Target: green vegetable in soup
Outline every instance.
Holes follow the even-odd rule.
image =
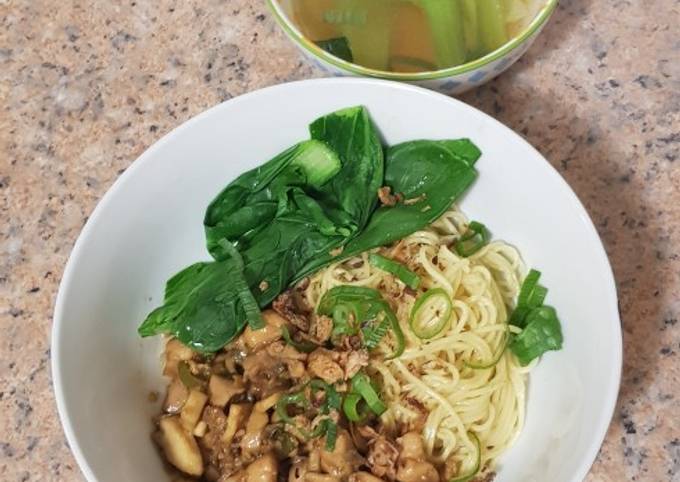
[[[338,58],[349,62],[353,62],[353,56],[347,37],[337,37],[339,38],[334,38],[315,42],[318,46],[330,54]]]
[[[469,140],[413,141],[387,148],[386,160],[375,129],[364,107],[353,107],[328,114],[310,124],[311,140],[300,142],[261,166],[245,173],[227,186],[208,207],[204,221],[208,251],[217,261],[196,263],[172,277],[166,287],[164,304],[152,312],[138,329],[141,336],[170,333],[197,351],[210,352],[218,350],[239,334],[249,321],[254,329],[261,325],[258,309],[266,306],[292,283],[336,260],[390,243],[426,226],[442,214],[471,184],[477,175],[473,165],[481,153]],[[401,193],[405,202],[377,208],[377,190],[384,185],[389,185],[394,193]]]

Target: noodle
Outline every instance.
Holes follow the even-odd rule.
[[[372,357],[371,369],[382,384],[382,396],[388,407],[381,420],[386,429],[396,433],[399,427],[415,422],[420,414],[408,403],[408,399],[419,400],[429,412],[422,431],[426,451],[431,460],[438,463],[454,464],[457,473],[464,474],[475,467],[477,459],[476,443],[470,433],[474,433],[481,443],[481,474],[492,470],[497,457],[512,445],[523,426],[527,373],[535,363],[523,368],[507,349],[495,365],[485,368],[470,368],[470,362],[480,365],[493,360],[504,348],[510,330],[507,324],[510,308],[515,304],[525,267],[517,250],[502,242],[492,242],[467,259],[459,256],[448,246],[466,230],[469,221],[461,211],[452,208],[427,229],[416,232],[392,246],[378,249],[379,253],[402,262],[421,277],[421,286],[415,295],[391,275],[370,265],[367,253],[329,266],[313,276],[304,294],[310,306],[316,306],[324,293],[335,286],[348,284],[376,288],[391,302],[406,338],[406,349],[398,359],[385,361],[380,354]],[[417,295],[431,288],[442,288],[451,299],[452,311],[446,328],[430,340],[420,340],[409,327],[409,316]]]

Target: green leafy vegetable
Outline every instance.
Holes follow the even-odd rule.
[[[345,37],[337,37],[339,38],[334,38],[315,42],[318,46],[330,54],[340,59],[350,62],[354,61],[348,39]]]
[[[424,0],[410,0],[422,8],[428,20],[438,66],[441,69],[465,63],[466,57],[464,35],[460,5],[458,1]]]
[[[563,337],[560,323],[554,308],[550,306],[543,306],[530,311],[526,318],[526,325],[520,334],[516,335],[510,345],[510,348],[517,357],[522,365],[527,365],[534,359],[540,356],[547,351],[562,349]]]
[[[533,268],[526,276],[519,293],[517,305],[510,318],[509,323],[522,328],[522,332],[512,338],[509,347],[517,357],[522,365],[526,365],[539,356],[548,351],[561,349],[563,340],[561,325],[554,308],[543,305],[548,289],[538,284],[541,273]]]
[[[393,193],[401,193],[406,201],[392,206],[382,206],[376,210],[365,229],[345,246],[339,258],[346,258],[398,240],[430,224],[438,218],[450,207],[452,203],[470,187],[477,175],[474,165],[481,155],[479,149],[468,139],[435,141],[420,140],[407,142],[387,148],[385,179],[385,185],[390,186]],[[325,259],[318,259],[303,269],[297,278],[298,280],[332,261],[332,256]]]
[[[402,264],[380,255],[376,253],[371,253],[369,256],[369,262],[374,266],[384,271],[394,275],[412,289],[417,289],[420,283],[420,279],[417,274],[413,272],[403,265]]]
[[[503,8],[500,0],[477,0],[478,16],[479,22],[480,36],[485,52],[490,52],[504,45],[508,40],[505,23]]]
[[[246,318],[238,296],[237,286],[233,284],[233,275],[236,270],[231,259],[220,262],[203,262],[192,265],[173,276],[166,285],[164,305],[151,312],[138,330],[141,336],[149,336],[164,333],[171,333],[186,345],[198,351],[207,352],[217,351],[242,331],[246,324]]]
[[[469,140],[413,141],[389,147],[385,158],[376,130],[364,107],[352,107],[323,116],[310,125],[311,139],[298,143],[259,167],[243,174],[225,188],[208,207],[204,221],[208,251],[217,261],[197,263],[179,272],[168,281],[163,305],[150,313],[138,330],[143,337],[168,332],[195,350],[206,352],[217,351],[241,332],[248,322],[254,327],[260,326],[259,308],[263,308],[291,284],[334,261],[395,241],[433,222],[469,187],[476,177],[474,165],[481,153]],[[403,334],[388,306],[364,334],[367,344],[376,344],[389,326],[398,343],[395,355],[403,349]],[[386,184],[408,201],[393,206],[377,207],[377,189]]]

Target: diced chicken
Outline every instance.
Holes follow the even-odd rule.
[[[421,459],[425,457],[425,453],[423,439],[420,433],[411,431],[405,434],[397,440],[400,448],[400,460],[410,459],[408,458],[417,459]]]
[[[321,379],[330,384],[343,380],[344,376],[344,371],[340,365],[333,360],[334,354],[330,351],[323,348],[318,348],[308,356],[307,368],[312,375]]]
[[[245,345],[250,351],[254,351],[280,339],[282,335],[281,328],[286,325],[286,320],[275,312],[271,310],[267,310],[262,313],[266,323],[263,328],[255,330],[247,326],[241,336]]]
[[[222,436],[222,441],[227,445],[231,444],[236,433],[240,428],[244,427],[251,412],[251,404],[230,404],[225,430]]]
[[[368,366],[369,361],[369,357],[368,352],[364,349],[358,350],[349,352],[346,357],[344,363],[340,362],[344,365],[344,373],[345,379],[350,379],[355,375],[364,367]]]
[[[276,459],[273,454],[269,453],[260,457],[246,468],[246,482],[276,482],[278,473],[278,464]]]
[[[378,477],[385,478],[392,480],[396,477],[396,466],[399,455],[399,452],[395,445],[382,435],[375,434],[375,437],[369,439],[367,461],[372,473]]]
[[[404,463],[400,463],[396,478],[400,482],[439,482],[439,474],[433,465],[427,462],[413,459],[407,459]]]
[[[199,448],[193,436],[184,429],[178,416],[162,417],[159,423],[161,434],[161,444],[168,461],[177,468],[186,474],[198,477],[202,475],[204,470],[203,462]]]
[[[180,416],[181,421],[185,429],[190,432],[193,431],[198,421],[201,417],[203,409],[208,400],[208,396],[199,390],[191,390],[186,402],[183,407]]]
[[[346,430],[339,430],[333,451],[320,450],[320,465],[322,470],[330,475],[344,479],[357,470],[364,461],[355,448],[349,434]]]
[[[166,413],[173,414],[179,413],[186,402],[189,395],[189,391],[185,385],[177,377],[169,384],[163,408]]]
[[[224,408],[231,398],[245,392],[245,386],[241,378],[237,376],[232,379],[225,378],[218,375],[211,375],[209,382],[210,403],[213,405]]]
[[[281,341],[270,344],[267,348],[267,353],[271,356],[277,358],[297,360],[301,360],[303,361],[307,359],[307,354],[305,353],[298,352],[294,347],[289,345],[282,341]]]
[[[222,409],[211,405],[208,405],[203,412],[202,420],[207,424],[207,431],[205,435],[202,439],[202,445],[211,450],[218,449],[222,444],[222,438],[226,428],[227,422],[227,417]]]
[[[331,336],[333,327],[333,322],[330,317],[322,315],[314,315],[311,320],[309,334],[312,340],[319,344],[322,344],[329,340]]]

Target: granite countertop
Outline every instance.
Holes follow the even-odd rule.
[[[235,96],[267,85],[323,75],[306,64],[279,30],[261,1],[240,0],[176,1],[92,1],[0,0],[0,359],[0,479],[4,481],[83,481],[69,450],[57,416],[51,387],[49,342],[54,299],[66,259],[88,215],[114,180],[149,146],[174,127],[211,106]],[[485,111],[520,133],[549,159],[584,202],[606,246],[617,280],[624,331],[625,357],[620,399],[609,432],[587,481],[680,481],[680,206],[680,5],[677,1],[563,0],[549,25],[525,57],[498,79],[461,99]]]

